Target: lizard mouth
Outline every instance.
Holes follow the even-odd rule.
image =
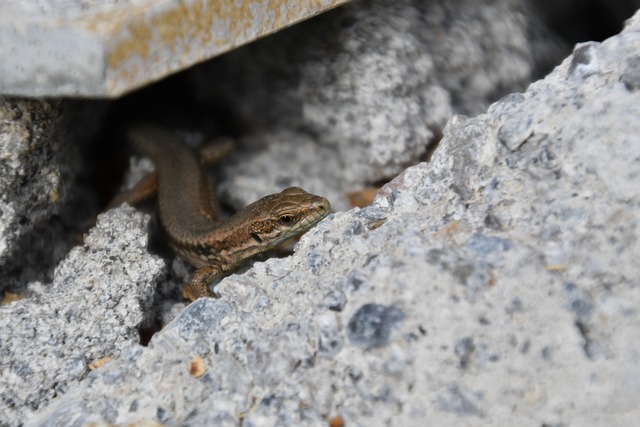
[[[299,224],[299,228],[305,229],[314,225],[323,219],[329,214],[330,210],[330,204],[328,200],[321,197],[315,196],[311,203],[308,214]]]

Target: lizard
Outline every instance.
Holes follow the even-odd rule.
[[[155,172],[144,177],[133,189],[118,196],[110,204],[110,208],[125,202],[136,204],[157,194],[157,208],[159,224],[167,238],[169,245],[177,255],[196,268],[183,287],[183,295],[190,301],[206,296],[217,297],[209,288],[209,284],[229,274],[237,267],[254,256],[276,247],[287,240],[308,230],[329,214],[330,204],[327,199],[312,194],[298,187],[291,187],[264,197],[242,209],[227,219],[221,219],[218,202],[202,159],[168,130],[152,123],[138,123],[127,126],[125,136],[137,152],[151,159],[155,166]],[[208,164],[220,155],[209,153]],[[227,146],[220,151],[229,151]]]

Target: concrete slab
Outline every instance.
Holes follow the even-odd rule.
[[[0,94],[33,97],[59,96],[112,98],[157,80],[169,74],[227,51],[344,3],[349,0],[106,0],[98,4],[85,0],[4,0],[0,17]]]

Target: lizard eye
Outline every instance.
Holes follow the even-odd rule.
[[[293,224],[295,219],[294,216],[290,215],[283,215],[279,218],[279,222],[284,225],[288,225]]]

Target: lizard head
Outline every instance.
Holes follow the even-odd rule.
[[[267,196],[246,207],[243,211],[249,211],[250,224],[248,228],[249,235],[256,253],[276,247],[290,238],[308,230],[329,214],[330,204],[327,199],[309,193],[298,187],[290,187],[281,192]]]

